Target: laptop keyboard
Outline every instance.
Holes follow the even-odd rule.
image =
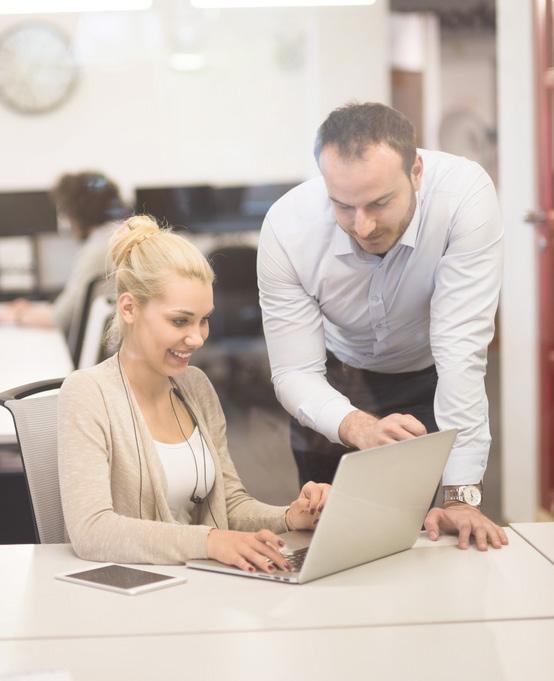
[[[309,547],[304,548],[296,550],[289,554],[285,554],[285,557],[291,568],[291,571],[297,572],[301,569],[305,559]]]

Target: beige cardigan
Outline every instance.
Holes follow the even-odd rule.
[[[198,506],[191,525],[177,524],[170,511],[167,500],[167,481],[152,438],[133,394],[129,392],[134,415],[141,462],[140,469],[131,413],[117,363],[117,355],[94,367],[72,373],[65,381],[59,394],[58,421],[59,476],[65,523],[71,543],[78,556],[88,560],[128,563],[178,564],[193,558],[207,558],[207,535],[215,524],[206,501]],[[227,450],[225,418],[213,387],[204,372],[190,366],[177,382],[208,446],[215,465],[215,483],[208,498],[212,513],[220,529],[254,531],[265,527],[277,533],[286,531],[284,516],[286,508],[268,505],[254,499],[246,493]],[[141,497],[142,519],[138,509]]]

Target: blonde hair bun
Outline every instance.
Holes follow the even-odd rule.
[[[153,218],[147,215],[138,215],[128,218],[114,234],[110,244],[110,253],[113,264],[117,268],[123,265],[135,246],[138,246],[145,240],[161,231],[159,226]]]

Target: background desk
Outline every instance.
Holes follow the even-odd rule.
[[[28,383],[53,378],[64,377],[72,371],[73,367],[70,355],[62,333],[56,329],[36,329],[0,324],[0,347],[2,351],[0,355],[0,392]],[[0,444],[16,442],[15,431],[11,415],[6,409],[0,407]]]
[[[514,530],[532,546],[554,564],[554,522],[543,522],[541,523],[511,523],[510,527]]]
[[[132,597],[54,580],[56,573],[95,565],[77,559],[68,545],[36,545],[0,546],[0,639],[53,638],[233,633],[355,627],[474,622],[511,619],[554,618],[554,571],[550,563],[514,532],[508,529],[510,545],[499,550],[479,552],[473,547],[466,551],[458,550],[450,538],[436,544],[422,539],[414,549],[303,585],[291,585],[189,570],[182,566],[164,566],[163,572],[176,575],[189,574],[187,584]]]

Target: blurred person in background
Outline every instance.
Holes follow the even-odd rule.
[[[89,171],[72,174],[62,175],[50,193],[57,210],[59,224],[62,229],[66,226],[80,240],[81,244],[69,277],[62,291],[53,302],[35,302],[22,298],[17,299],[6,305],[0,311],[0,322],[47,328],[58,326],[67,336],[75,313],[81,309],[88,285],[93,279],[106,275],[106,257],[109,239],[117,226],[116,222],[128,216],[130,212],[123,202],[117,185],[102,173]]]

